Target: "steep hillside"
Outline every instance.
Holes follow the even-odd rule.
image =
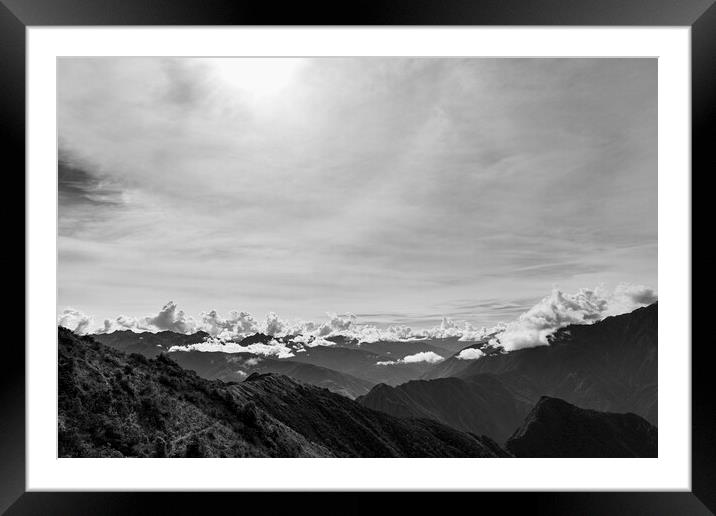
[[[237,401],[223,382],[202,380],[193,372],[184,370],[163,355],[150,360],[139,354],[126,355],[96,342],[89,337],[79,337],[60,327],[58,346],[58,456],[63,457],[209,457],[332,456],[331,451],[312,442],[256,408],[254,404]]]
[[[210,381],[180,367],[164,354],[150,360],[139,354],[127,355],[98,343],[89,337],[79,337],[67,330],[59,328],[59,381],[58,418],[59,456],[90,457],[206,456],[217,457],[273,456],[277,457],[314,456],[369,457],[489,457],[507,455],[489,439],[461,432],[427,419],[400,419],[367,408],[343,396],[278,375],[254,373],[241,383]]]
[[[455,430],[429,419],[401,419],[368,409],[353,401],[327,391],[302,385],[282,375],[253,373],[245,382],[230,387],[238,399],[254,402],[260,408],[314,442],[331,449],[337,456],[356,457],[473,457],[507,456],[501,449],[491,440]]]
[[[581,409],[562,400],[542,396],[523,424],[507,442],[506,448],[517,457],[656,457],[658,453],[657,429],[641,417],[631,413],[619,414]]]
[[[429,379],[452,375],[466,380],[480,374],[495,374],[518,401],[533,404],[542,396],[558,397],[582,407],[611,412],[634,412],[654,424],[658,422],[657,403],[657,359],[658,305],[654,304],[630,313],[608,318],[591,325],[572,325],[559,330],[550,339],[551,345],[519,350],[508,353],[490,353],[476,360],[461,360],[453,357],[433,367],[423,378]]]

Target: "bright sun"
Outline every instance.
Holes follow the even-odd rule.
[[[292,80],[303,61],[299,58],[223,58],[210,60],[210,65],[219,78],[232,87],[256,99],[267,99],[281,92]]]

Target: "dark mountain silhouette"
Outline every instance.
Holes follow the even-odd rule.
[[[451,378],[411,381],[396,387],[381,384],[374,387],[368,394],[356,399],[364,406],[399,417],[419,417],[430,418],[457,429],[491,437],[498,442],[504,442],[515,430],[531,406],[515,399],[496,377],[491,375],[479,375],[468,379]]]
[[[536,403],[541,396],[557,397],[582,407],[611,412],[633,412],[643,417],[653,424],[657,424],[657,352],[658,306],[654,304],[626,314],[607,318],[591,325],[571,325],[557,331],[550,337],[550,345],[518,350],[501,354],[488,349],[488,355],[476,360],[462,360],[452,357],[434,366],[424,375],[425,379],[453,376],[466,379],[482,374],[495,375],[516,400],[530,405]]]
[[[492,440],[456,430],[429,419],[400,419],[375,411],[327,390],[303,384],[282,375],[253,373],[243,383],[227,383],[200,378],[196,373],[183,369],[164,354],[152,360],[138,354],[127,355],[96,342],[92,337],[80,337],[61,327],[58,332],[58,371],[59,375],[58,422],[59,456],[86,457],[156,456],[231,457],[258,456],[425,457],[482,457],[507,456]]]
[[[657,457],[658,453],[657,429],[644,419],[632,413],[620,414],[581,409],[562,400],[548,397],[542,397],[527,417],[524,423],[506,443],[507,450],[518,457]]]
[[[262,344],[266,344],[274,340],[273,336],[260,333],[255,333],[257,334],[250,335],[244,338],[240,342],[240,344],[246,346],[259,343]]]

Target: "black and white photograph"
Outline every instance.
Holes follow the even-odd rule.
[[[657,58],[319,57],[61,57],[57,59],[57,458],[294,458],[623,458],[658,458],[658,202]]]

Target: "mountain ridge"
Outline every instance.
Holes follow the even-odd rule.
[[[495,374],[514,397],[535,404],[542,395],[557,397],[579,406],[607,412],[634,412],[654,424],[658,422],[657,384],[658,374],[657,360],[658,340],[658,303],[628,313],[609,317],[589,325],[571,325],[557,330],[550,338],[550,345],[522,349],[505,353],[490,353],[476,360],[461,360],[454,357],[434,366],[422,378],[427,380],[449,376],[465,379],[481,374]]]
[[[164,353],[151,360],[139,354],[127,355],[87,337],[80,337],[63,328],[58,328],[59,399],[58,432],[59,456],[134,457],[184,456],[189,457],[298,457],[482,457],[509,456],[498,445],[489,439],[456,430],[431,420],[397,418],[367,408],[343,396],[272,373],[255,373],[242,383],[205,380],[192,371],[183,369]]]

